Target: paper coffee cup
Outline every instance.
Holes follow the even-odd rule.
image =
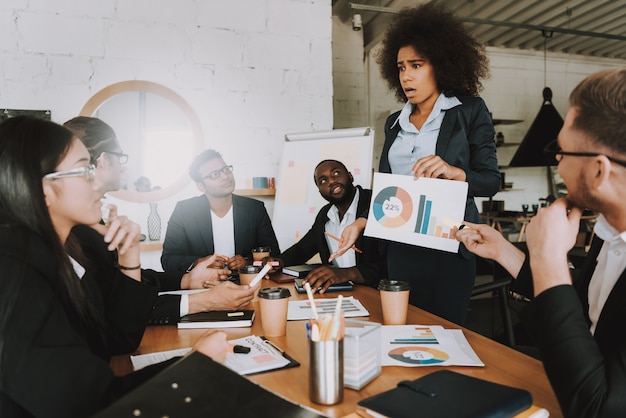
[[[252,249],[252,256],[254,261],[262,261],[264,257],[269,257],[271,252],[271,248],[269,247],[257,247]]]
[[[271,337],[284,336],[286,332],[288,308],[289,299],[291,295],[290,291],[286,288],[278,287],[267,287],[259,290],[258,295],[261,319],[264,335]]]
[[[378,287],[380,293],[383,316],[383,325],[402,325],[406,324],[406,320],[408,307],[410,288],[410,282],[393,280],[380,280]]]

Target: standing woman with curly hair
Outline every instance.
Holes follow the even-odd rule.
[[[383,78],[399,100],[406,103],[401,110],[389,116],[385,124],[385,140],[379,166],[379,172],[468,182],[469,187],[464,219],[473,222],[482,222],[474,200],[475,196],[490,197],[498,191],[500,182],[494,137],[495,132],[490,114],[483,100],[477,96],[482,87],[481,79],[488,76],[488,61],[483,48],[468,32],[461,21],[439,4],[430,2],[410,9],[403,9],[387,30],[377,60]],[[411,283],[410,303],[459,324],[464,323],[475,276],[475,258],[462,245],[456,254],[390,241],[388,249],[388,277],[398,280],[405,280]]]

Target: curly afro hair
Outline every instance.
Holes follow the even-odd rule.
[[[397,54],[400,49],[407,46],[412,46],[418,54],[430,62],[433,68],[438,89],[446,96],[477,96],[483,87],[480,80],[489,77],[488,59],[485,54],[484,46],[475,40],[459,19],[443,6],[432,1],[413,8],[404,8],[387,29],[382,43],[382,47],[376,57],[376,62],[379,64],[382,78],[386,81],[390,90],[394,90],[399,101],[403,103],[407,100],[400,83],[397,65]]]

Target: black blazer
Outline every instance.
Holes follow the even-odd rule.
[[[623,330],[626,323],[626,271],[622,272],[603,308],[593,336],[589,331],[590,322],[588,314],[588,287],[597,263],[597,257],[604,241],[596,237],[574,286],[557,286],[543,292],[529,304],[522,313],[522,317],[534,342],[540,351],[546,372],[565,416],[606,417],[622,417],[626,412],[626,335]],[[511,288],[517,291],[532,292],[532,279],[528,258]]]
[[[76,313],[63,294],[58,291],[59,278],[56,272],[56,263],[46,243],[28,228],[6,220],[0,212],[0,310],[4,319],[8,317],[7,328],[2,330],[3,350],[0,367],[0,417],[15,417],[45,416],[50,417],[81,417],[88,416],[141,381],[135,373],[126,378],[115,378],[108,364],[111,355],[132,352],[140,343],[156,294],[156,289],[129,278],[105,265],[89,268],[80,283],[102,321],[103,326],[83,326]]]
[[[481,217],[474,201],[474,197],[490,197],[499,191],[500,179],[494,139],[495,132],[490,114],[482,98],[478,97],[458,97],[462,104],[446,111],[436,143],[436,154],[449,164],[461,168],[466,172],[468,189],[464,220],[476,223],[482,223]],[[391,173],[388,157],[388,153],[400,130],[399,123],[391,128],[400,113],[399,111],[389,116],[385,124],[385,140],[379,166],[379,172]]]
[[[281,257],[286,266],[302,264],[319,252],[323,264],[329,265],[328,261],[330,254],[325,235],[325,225],[328,220],[327,213],[333,205],[329,203],[320,209],[310,230],[295,244],[284,252]],[[376,286],[379,280],[386,277],[386,260],[381,242],[374,238],[365,237],[361,235],[354,245],[364,253],[356,253],[356,266],[368,285]],[[357,206],[357,216],[368,213],[371,199],[372,191],[358,186],[359,192],[359,200]]]
[[[214,253],[213,235],[209,201],[205,195],[201,195],[177,203],[168,223],[161,260],[164,271],[186,271],[197,258],[206,256]],[[271,255],[276,257],[280,256],[279,246],[268,215],[263,202],[253,199],[232,194],[233,200],[233,212],[235,243],[235,253],[247,258],[251,257],[252,248],[260,246],[267,246],[271,248]]]
[[[117,261],[117,251],[108,251],[107,247],[102,237],[98,232],[86,225],[77,225],[72,230],[72,234],[79,242],[83,251],[97,266],[108,266],[112,267]],[[160,295],[152,304],[152,311],[147,324],[154,325],[165,325],[178,323],[180,319],[180,295]],[[160,272],[150,269],[141,269],[142,282],[152,285],[157,291],[179,290],[182,277],[184,273],[176,271],[170,272]]]

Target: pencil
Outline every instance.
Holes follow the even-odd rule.
[[[332,239],[333,239],[341,243],[342,241],[341,239],[328,232],[325,232],[326,235]],[[362,251],[355,246],[353,245],[351,248],[355,251],[359,253],[362,253]]]

